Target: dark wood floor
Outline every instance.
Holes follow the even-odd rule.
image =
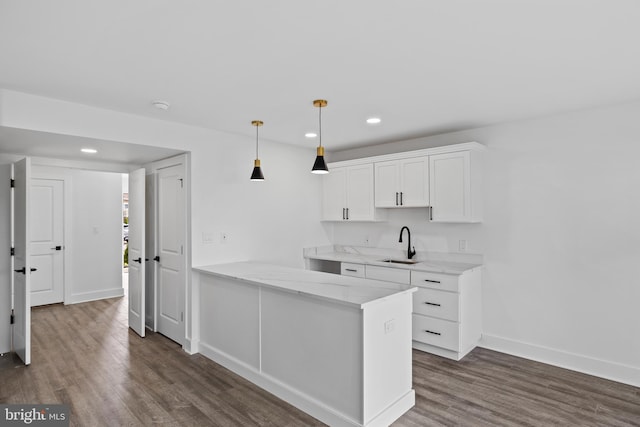
[[[33,309],[32,314],[32,366],[24,367],[11,355],[0,358],[0,403],[66,403],[71,405],[71,426],[130,426],[145,425],[188,426],[313,426],[321,423],[200,355],[188,356],[178,345],[156,333],[142,340],[126,328],[126,299],[119,298],[68,306],[56,305]],[[396,422],[395,426],[640,426],[640,389],[483,349],[477,349],[460,362],[454,362],[418,351],[414,351],[414,387],[416,391],[416,406]]]

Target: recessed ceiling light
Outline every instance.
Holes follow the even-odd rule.
[[[162,101],[158,100],[152,102],[152,105],[158,109],[163,110],[168,110],[170,106],[170,104],[166,101]]]
[[[88,148],[83,148],[82,147],[81,152],[86,153],[93,154],[97,153],[97,151],[96,149]]]
[[[307,132],[309,133],[305,133],[305,137],[308,138],[313,138],[317,137],[317,134],[313,132]]]
[[[371,117],[366,120],[366,122],[369,124],[377,124],[381,123],[381,119],[378,117]]]

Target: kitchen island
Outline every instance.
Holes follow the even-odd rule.
[[[415,395],[412,388],[411,321],[413,287],[397,284],[251,262],[194,267],[194,283],[199,293],[199,352],[320,420],[332,426],[387,426],[415,405]]]

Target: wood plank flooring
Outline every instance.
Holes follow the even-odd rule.
[[[185,354],[179,346],[161,335],[152,333],[143,339],[128,330],[126,303],[124,297],[68,306],[56,305],[34,308],[32,312],[32,365],[24,368],[13,354],[0,358],[0,403],[68,403],[71,407],[71,426],[314,426],[323,424],[202,356]],[[640,389],[574,372],[483,349],[476,349],[462,361],[455,362],[414,350],[414,387],[416,391],[416,406],[396,422],[397,426],[640,426]]]

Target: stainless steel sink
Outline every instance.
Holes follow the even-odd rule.
[[[384,262],[400,264],[405,264],[410,265],[418,263],[420,261],[410,260],[406,260],[389,259],[385,259],[380,261],[380,262]]]

